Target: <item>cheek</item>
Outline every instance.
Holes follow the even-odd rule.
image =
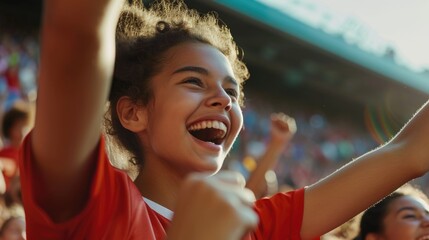
[[[232,127],[231,132],[232,132],[236,135],[239,133],[243,126],[243,115],[240,107],[236,106],[238,107],[233,107],[233,109],[231,109],[231,119]]]
[[[391,223],[387,226],[386,227],[385,231],[385,235],[388,236],[388,239],[399,239],[403,240],[414,239],[418,229],[419,223],[420,222],[414,221],[399,221],[397,222]]]
[[[16,127],[15,127],[10,131],[10,135],[13,137],[17,137],[22,134],[20,133],[22,132],[20,128]]]
[[[171,137],[186,130],[185,125],[186,118],[189,114],[189,108],[185,107],[190,100],[181,100],[173,102],[167,100],[169,99],[164,99],[164,101],[160,101],[156,102],[151,110],[148,115],[148,120],[149,126],[147,130],[152,138],[153,137],[156,142],[158,138],[163,138],[163,136],[167,136]]]

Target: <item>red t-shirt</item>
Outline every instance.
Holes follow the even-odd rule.
[[[164,239],[166,234],[166,229],[169,225],[170,221],[153,210],[145,203],[140,193],[130,178],[123,172],[114,168],[110,163],[105,151],[104,140],[100,141],[98,152],[97,166],[92,181],[89,199],[83,211],[68,221],[60,224],[55,224],[34,200],[34,191],[37,191],[37,179],[33,171],[30,140],[31,134],[24,141],[20,157],[20,166],[23,201],[26,215],[27,233],[27,239],[114,239],[143,239],[147,240]],[[291,192],[278,194],[271,198],[258,200],[255,205],[255,209],[260,217],[260,223],[258,229],[246,238],[246,240],[261,239],[300,239],[299,235],[303,214],[304,189]]]
[[[5,147],[0,150],[0,157],[6,158],[10,162],[6,163],[9,164],[11,169],[7,172],[3,169],[3,174],[6,186],[6,190],[8,188],[13,177],[17,175],[18,171],[18,167],[19,149],[11,146],[7,146],[9,147]]]

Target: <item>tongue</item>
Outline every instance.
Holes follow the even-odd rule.
[[[205,128],[207,129],[203,129],[189,132],[192,134],[192,135],[200,140],[207,142],[214,142],[218,139],[220,139],[221,134],[222,136],[222,131],[218,129],[210,128]]]

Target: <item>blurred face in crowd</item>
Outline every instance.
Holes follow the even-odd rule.
[[[27,125],[27,121],[26,119],[22,119],[22,120],[17,121],[12,127],[10,130],[10,140],[12,144],[12,145],[17,146],[21,143],[25,135],[27,134],[28,130]]]
[[[376,240],[380,239],[391,240],[422,240],[429,239],[429,208],[426,202],[419,198],[407,195],[400,197],[389,204],[387,214],[383,222],[383,230],[381,234],[371,234],[366,237],[366,240]]]

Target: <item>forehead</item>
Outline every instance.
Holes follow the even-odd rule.
[[[424,211],[429,211],[429,207],[427,203],[422,199],[418,197],[412,196],[402,196],[397,199],[391,203],[389,207],[391,213],[392,212],[396,212],[400,210],[401,209],[409,207]]]
[[[229,61],[225,55],[216,48],[208,44],[191,42],[185,42],[177,45],[168,50],[165,54],[166,61],[163,65],[163,70],[167,72],[172,73],[178,69],[189,66],[195,66],[204,68],[208,70],[209,74],[214,75],[219,75],[219,77],[225,77],[229,76],[236,79],[231,65]]]

